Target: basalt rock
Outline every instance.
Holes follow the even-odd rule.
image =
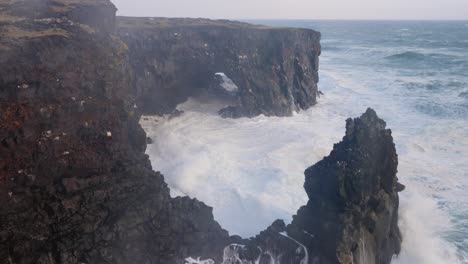
[[[245,241],[240,241],[225,248],[223,264],[238,264],[240,259],[248,263],[353,264],[389,264],[393,256],[400,253],[402,238],[398,225],[399,192],[404,189],[396,177],[398,160],[391,133],[384,121],[378,118],[374,110],[369,109],[360,118],[347,120],[346,135],[340,143],[336,144],[330,155],[305,171],[306,181],[304,186],[309,198],[308,204],[300,208],[292,223],[286,227],[282,221],[277,221],[265,231],[255,238]]]
[[[43,0],[23,1],[0,0],[0,207],[0,261],[11,264],[138,263],[221,263],[225,264],[268,263],[273,259],[282,263],[389,263],[392,256],[400,251],[401,236],[397,226],[398,210],[398,192],[404,188],[396,179],[397,157],[390,132],[371,109],[360,118],[348,121],[346,135],[327,158],[307,170],[305,188],[311,201],[298,212],[290,226],[278,221],[254,238],[246,239],[229,235],[213,218],[212,209],[201,202],[185,197],[171,198],[163,176],[153,170],[146,154],[146,135],[138,123],[141,116],[138,95],[135,91],[138,75],[131,49],[114,34],[115,7],[108,1]],[[241,90],[260,91],[251,102],[240,95],[241,106],[231,106],[243,116],[257,113],[289,113],[270,100],[283,100],[283,96],[252,84],[272,79],[253,80],[254,75],[267,76],[267,71],[255,70],[254,63],[247,58],[250,72],[241,70],[231,72],[223,68]],[[238,39],[248,52],[251,43],[264,44],[273,36],[277,38],[271,45],[284,47],[296,42],[296,34],[308,39],[318,34],[301,30],[284,32],[278,29],[263,28],[255,29],[247,25],[224,22],[221,30],[211,21],[206,21],[208,32],[214,32],[215,39],[227,32],[235,33],[236,38],[247,37],[260,42]],[[161,28],[161,44],[177,48],[177,41],[164,44],[168,37]],[[193,36],[196,41],[200,33],[181,26],[180,31]],[[291,63],[285,56],[282,68],[287,69]],[[279,78],[300,73],[298,66],[296,69]],[[310,63],[316,63],[316,56],[306,57]],[[151,21],[149,33],[155,38],[153,25]],[[168,69],[175,66],[166,58]],[[259,98],[270,98],[264,105]],[[175,102],[183,100],[173,94]],[[233,27],[225,32],[226,23]],[[271,60],[282,60],[273,54]],[[142,69],[148,66],[143,59]],[[164,70],[157,74],[170,74]]]
[[[153,171],[148,158],[144,153],[146,146],[146,135],[138,123],[140,115],[131,94],[131,70],[128,61],[126,45],[113,34],[116,8],[108,1],[41,0],[27,1],[11,1],[1,0],[0,5],[0,207],[0,263],[74,264],[79,263],[184,263],[185,256],[198,255],[219,260],[224,246],[230,241],[227,233],[213,220],[212,209],[198,201],[187,198],[172,199],[162,175]],[[213,251],[220,252],[218,257],[214,256]]]
[[[217,73],[224,73],[238,88],[237,101],[219,112],[226,117],[255,116],[260,114],[282,116],[291,115],[293,111],[309,108],[316,103],[318,76],[318,59],[321,52],[320,43],[320,33],[307,29],[276,28],[229,21],[217,21],[202,19],[131,18],[118,17],[118,34],[129,47],[130,62],[134,71],[134,85],[136,95],[139,99],[139,103],[146,114],[165,114],[172,111],[180,103],[184,102],[188,97],[196,96],[208,87]]]
[[[314,248],[315,254],[320,263],[374,263],[379,264],[390,263],[393,256],[400,252],[402,238],[398,225],[398,213],[399,201],[398,192],[403,190],[404,186],[398,183],[397,172],[398,160],[390,129],[386,129],[386,123],[378,118],[374,110],[370,109],[359,118],[347,120],[346,135],[340,143],[336,144],[330,155],[305,171],[306,176],[305,189],[309,197],[308,205],[301,208],[290,227],[293,233],[302,230],[313,235],[314,239],[307,244]]]

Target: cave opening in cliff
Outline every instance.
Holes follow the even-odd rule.
[[[198,76],[196,81],[191,77],[186,77],[179,75],[180,80],[186,78],[191,79],[190,83],[185,83],[175,86],[170,89],[155,89],[147,91],[141,98],[142,107],[144,114],[157,114],[163,116],[165,115],[172,116],[180,114],[182,110],[179,106],[188,102],[193,102],[185,105],[185,109],[189,105],[215,113],[222,111],[220,110],[238,107],[241,103],[239,94],[241,89],[223,72],[216,72],[204,74],[205,77]]]

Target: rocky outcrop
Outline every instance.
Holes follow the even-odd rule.
[[[126,264],[135,263],[233,263],[270,263],[271,259],[284,263],[389,263],[391,257],[399,252],[401,237],[397,226],[398,206],[398,191],[403,189],[396,179],[397,158],[390,131],[371,109],[360,118],[348,121],[346,135],[327,158],[307,170],[305,188],[310,198],[309,204],[300,209],[292,224],[287,226],[280,220],[254,238],[231,237],[213,218],[212,209],[199,201],[184,197],[172,198],[161,174],[153,171],[145,152],[147,136],[138,124],[140,114],[134,89],[136,68],[128,54],[127,45],[114,35],[115,6],[106,1],[43,0],[25,1],[0,1],[0,207],[0,260],[9,264],[37,263],[41,264],[108,263]],[[244,103],[242,113],[253,113]]]
[[[404,189],[396,177],[398,160],[390,129],[386,129],[386,123],[377,117],[376,113],[370,108],[364,115],[357,119],[348,119],[346,127],[346,135],[340,143],[336,144],[330,155],[305,171],[306,176],[305,189],[309,197],[308,205],[300,209],[291,226],[291,233],[302,231],[307,232],[300,237],[307,238],[309,233],[315,237],[307,243],[313,247],[320,263],[390,263],[392,256],[399,253],[402,239],[398,224],[398,214],[399,200],[398,193]]]
[[[145,153],[146,135],[138,123],[140,115],[131,96],[131,78],[126,45],[111,33],[114,29],[115,7],[108,1],[37,0],[33,1],[0,1],[0,207],[0,263],[38,263],[43,264],[70,263],[184,263],[184,256],[197,255],[213,258],[212,249],[220,253],[229,240],[228,234],[213,220],[212,209],[200,202],[186,198],[171,199],[162,175],[153,171]]]
[[[189,96],[196,96],[211,85],[216,73],[224,73],[238,88],[236,102],[221,110],[222,116],[231,117],[265,115],[288,116],[293,112],[308,108],[316,103],[318,76],[318,59],[321,51],[320,44],[320,33],[308,29],[274,28],[237,22],[199,19],[133,18],[118,17],[118,34],[129,47],[130,62],[134,71],[134,80],[133,85],[140,103],[145,113],[154,114],[171,113],[178,104],[184,102]]]
[[[360,118],[347,120],[346,135],[340,143],[336,144],[330,155],[305,171],[306,181],[304,186],[309,198],[308,204],[300,209],[291,224],[287,226],[279,220],[258,236],[250,240],[236,243],[225,248],[223,264],[240,263],[235,259],[241,259],[249,263],[273,263],[368,264],[389,264],[394,255],[399,254],[402,238],[398,225],[399,192],[404,189],[396,177],[398,160],[391,133],[384,121],[378,118],[374,110],[369,109]]]

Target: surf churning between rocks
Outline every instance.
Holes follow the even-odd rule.
[[[185,112],[180,117],[169,119],[147,118],[141,122],[155,143],[147,147],[153,166],[163,172],[174,196],[189,195],[205,202],[214,208],[215,218],[234,235],[253,236],[278,218],[288,221],[301,205],[308,201],[303,189],[305,169],[328,155],[334,143],[339,141],[344,132],[345,118],[359,116],[368,106],[376,109],[392,128],[399,155],[399,178],[408,188],[401,195],[400,223],[404,238],[402,254],[393,261],[397,263],[468,263],[468,202],[466,191],[468,187],[468,99],[462,95],[468,90],[468,63],[465,59],[468,55],[468,34],[463,23],[450,22],[437,24],[429,22],[363,22],[269,21],[268,24],[307,27],[319,29],[323,33],[320,89],[325,93],[317,106],[286,118],[260,116],[250,119],[223,119],[215,113],[219,106],[202,103],[192,99],[178,107]]]

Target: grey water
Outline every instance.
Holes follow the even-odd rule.
[[[147,150],[153,164],[165,174],[173,196],[186,195],[200,199],[213,207],[216,220],[231,233],[246,237],[253,236],[279,218],[289,221],[298,208],[306,203],[308,198],[303,189],[304,170],[327,155],[344,134],[345,119],[359,116],[369,107],[374,108],[392,130],[399,156],[399,179],[408,187],[400,196],[400,225],[404,238],[402,252],[393,262],[408,264],[468,263],[468,22],[366,21],[262,21],[247,21],[276,26],[310,28],[322,32],[319,88],[324,94],[315,107],[286,118],[260,116],[251,119],[243,118],[234,120],[222,119],[209,106],[191,100],[178,107],[185,112],[180,117],[155,123],[142,124],[154,142]]]
[[[435,203],[437,210],[433,212],[423,212],[428,219],[418,219],[422,222],[429,221],[446,212],[447,226],[433,226],[435,234],[456,248],[457,261],[468,263],[468,84],[468,21],[254,21],[258,23],[279,26],[301,27],[315,29],[322,33],[322,45],[321,68],[322,76],[325,81],[320,86],[324,93],[345,93],[346,109],[352,112],[361,105],[368,105],[373,107],[386,119],[396,135],[396,143],[400,153],[400,178],[411,185],[417,185],[420,192]],[[433,249],[429,246],[420,249],[429,251]],[[450,259],[445,259],[446,263],[450,263]],[[427,241],[419,241],[422,245]]]

